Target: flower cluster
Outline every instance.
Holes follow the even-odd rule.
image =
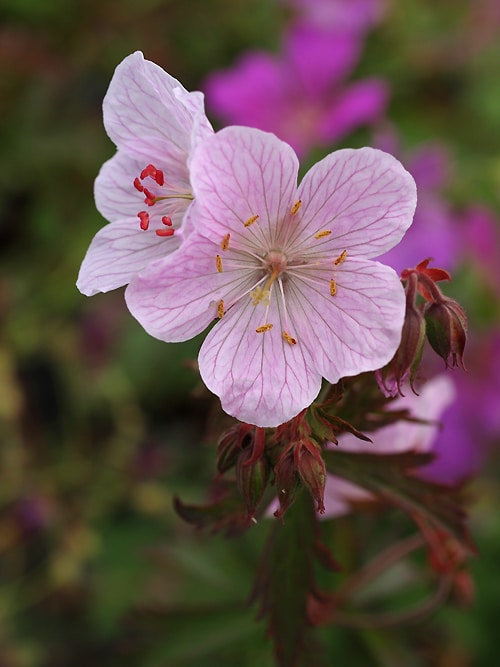
[[[390,268],[372,260],[398,243],[411,223],[416,203],[416,189],[413,179],[394,157],[376,149],[340,150],[319,161],[297,185],[299,162],[292,148],[272,134],[245,127],[228,127],[214,134],[205,118],[200,93],[187,93],[177,81],[137,53],[126,59],[117,69],[104,103],[105,128],[118,147],[118,153],[104,166],[96,181],[96,205],[111,222],[97,234],[82,264],[78,285],[88,295],[129,283],[125,296],[130,311],[151,335],[168,342],[184,341],[200,333],[215,321],[199,353],[200,374],[208,388],[221,398],[223,409],[240,420],[260,426],[276,426],[294,417],[315,399],[324,377],[333,384],[343,377],[378,369],[391,359],[400,342],[405,310],[405,294],[397,274]]]

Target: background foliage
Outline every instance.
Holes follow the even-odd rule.
[[[168,346],[148,337],[126,311],[121,292],[85,299],[73,285],[88,242],[104,222],[94,208],[91,185],[101,165],[115,151],[102,128],[101,103],[116,64],[137,48],[192,89],[202,89],[204,78],[216,68],[227,67],[247,48],[277,49],[289,12],[271,0],[123,0],[120,4],[109,0],[3,0],[0,7],[0,644],[1,667],[77,667],[89,664],[152,667],[273,665],[272,652],[262,624],[245,604],[269,525],[265,521],[239,539],[229,540],[197,534],[172,512],[173,494],[194,502],[203,499],[206,482],[213,475],[216,404],[199,383],[192,363],[200,341]],[[500,162],[500,85],[500,17],[494,0],[413,0],[389,4],[384,22],[368,36],[357,74],[382,76],[389,81],[392,93],[388,114],[410,147],[434,139],[447,144],[454,164],[446,196],[456,208],[478,203],[499,214]],[[395,631],[331,629],[324,633],[332,664],[485,667],[498,664],[496,641],[500,596],[497,566],[500,555],[498,448],[493,447],[478,479],[471,486],[471,529],[482,555],[471,564],[478,594],[468,609],[451,604],[423,624]],[[346,570],[392,531],[405,528],[401,516],[390,514],[385,518],[357,515],[324,524],[335,553]],[[499,325],[498,279],[480,259],[461,268],[452,289],[468,309],[474,329],[481,333]],[[396,589],[412,572],[393,570],[386,583]],[[360,130],[343,143],[357,147],[370,140],[366,130]]]

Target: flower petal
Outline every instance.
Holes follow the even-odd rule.
[[[154,63],[144,59],[143,54],[138,51],[125,58],[116,69],[103,103],[104,123],[109,136],[118,147],[131,155],[145,159],[145,164],[152,162],[166,161],[185,168],[186,159],[191,147],[191,132],[194,117],[201,118],[207,135],[211,133],[211,127],[204,116],[203,97],[201,93],[190,93],[175,79]]]
[[[292,148],[273,135],[253,128],[237,127],[228,127],[211,136],[198,147],[191,162],[191,181],[194,195],[198,200],[200,209],[195,224],[200,233],[210,237],[217,236],[221,237],[230,232],[242,247],[252,248],[257,244],[262,250],[271,244],[279,229],[279,221],[283,219],[293,203],[298,169],[298,160]],[[247,222],[254,216],[260,216],[252,225]]]
[[[257,333],[256,329],[263,324],[263,308],[252,306],[249,300],[232,309],[212,330],[201,347],[199,358],[200,374],[207,387],[221,398],[222,407],[229,414],[242,421],[264,427],[272,427],[288,421],[311,403],[318,394],[321,384],[321,375],[315,371],[308,349],[299,345],[292,345],[284,340],[285,318],[281,305],[273,299],[266,318],[274,327],[263,333]]]
[[[228,265],[222,273],[217,270],[216,257],[220,247],[194,231],[173,255],[148,265],[143,272],[131,281],[125,295],[127,304],[132,314],[150,335],[167,342],[175,342],[187,340],[204,330],[218,315],[218,307],[220,300],[226,299],[228,304],[234,295],[244,293],[252,287],[253,273],[239,268],[232,270]]]
[[[377,256],[394,246],[401,238],[411,223],[416,204],[416,188],[413,178],[394,157],[377,149],[363,148],[359,149],[343,149],[330,154],[311,168],[298,188],[298,196],[302,201],[302,207],[298,217],[297,231],[290,244],[301,248],[309,248],[315,252],[320,248],[323,253],[336,252],[340,246],[358,256],[371,257]],[[314,235],[325,230],[331,231],[330,235],[317,241]]]
[[[145,232],[140,229],[137,217],[133,219],[121,220],[105,225],[94,237],[82,263],[77,282],[78,289],[87,296],[91,296],[99,292],[106,292],[127,284],[131,279],[151,262],[177,249],[179,245],[179,237],[159,238],[152,229]]]
[[[349,257],[335,271],[326,267],[306,267],[293,271],[293,277],[287,284],[288,311],[296,326],[299,342],[306,346],[314,360],[316,370],[333,384],[341,378],[380,368],[391,359],[399,345],[405,310],[404,290],[396,273],[390,268],[374,261]],[[335,280],[336,294],[331,296],[331,279]]]
[[[455,385],[449,376],[442,374],[428,381],[419,391],[419,395],[414,394],[409,387],[407,395],[399,397],[390,403],[387,412],[408,409],[412,418],[426,420],[427,424],[400,420],[377,430],[370,434],[373,444],[363,442],[351,434],[346,433],[339,436],[338,451],[344,451],[375,454],[394,454],[409,451],[424,453],[431,450],[440,427],[439,421],[443,413],[454,400],[456,396]]]

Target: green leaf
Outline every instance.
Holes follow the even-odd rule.
[[[433,454],[405,453],[401,454],[381,455],[350,453],[336,450],[324,452],[324,460],[329,472],[352,482],[372,492],[382,500],[403,510],[413,518],[423,518],[455,538],[468,551],[474,554],[476,550],[465,524],[466,514],[463,508],[462,492],[460,487],[445,487],[421,480],[412,475],[413,470],[433,460]]]
[[[276,522],[275,528],[272,533],[262,560],[251,599],[260,603],[260,616],[268,616],[269,630],[274,642],[277,664],[281,667],[296,667],[313,654],[316,660],[315,664],[321,665],[319,647],[312,648],[314,640],[307,614],[307,606],[310,596],[315,594],[314,565],[317,558],[317,544],[319,540],[319,525],[312,501],[308,494],[302,492],[293,505],[288,509],[283,523]]]

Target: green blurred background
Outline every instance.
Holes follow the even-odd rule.
[[[288,13],[272,0],[79,0],[0,0],[0,667],[57,667],[95,665],[171,666],[272,665],[272,651],[263,626],[245,605],[268,526],[262,525],[236,541],[199,535],[172,512],[174,493],[189,501],[201,500],[213,471],[217,405],[200,384],[193,367],[200,341],[168,346],[148,337],[126,311],[121,291],[87,299],[74,288],[80,262],[93,235],[104,222],[93,206],[93,181],[102,163],[115,152],[102,127],[101,103],[116,64],[137,48],[193,91],[213,69],[230,65],[238,54],[249,48],[277,49]],[[433,138],[447,142],[456,162],[449,197],[457,205],[480,201],[498,213],[500,177],[500,50],[498,25],[469,21],[474,0],[414,0],[391,3],[384,23],[369,35],[358,72],[385,76],[393,89],[389,113],[410,146]],[[435,665],[440,667],[497,666],[497,638],[500,609],[500,543],[498,455],[488,470],[473,486],[472,530],[482,554],[471,564],[477,587],[476,601],[467,610],[451,605],[416,630],[380,633],[329,630],[330,665]],[[373,536],[361,516],[332,523],[332,533],[343,551],[347,540],[355,554]],[[489,327],[493,316],[478,311],[477,327]],[[362,131],[345,143],[356,146],[368,139]]]

